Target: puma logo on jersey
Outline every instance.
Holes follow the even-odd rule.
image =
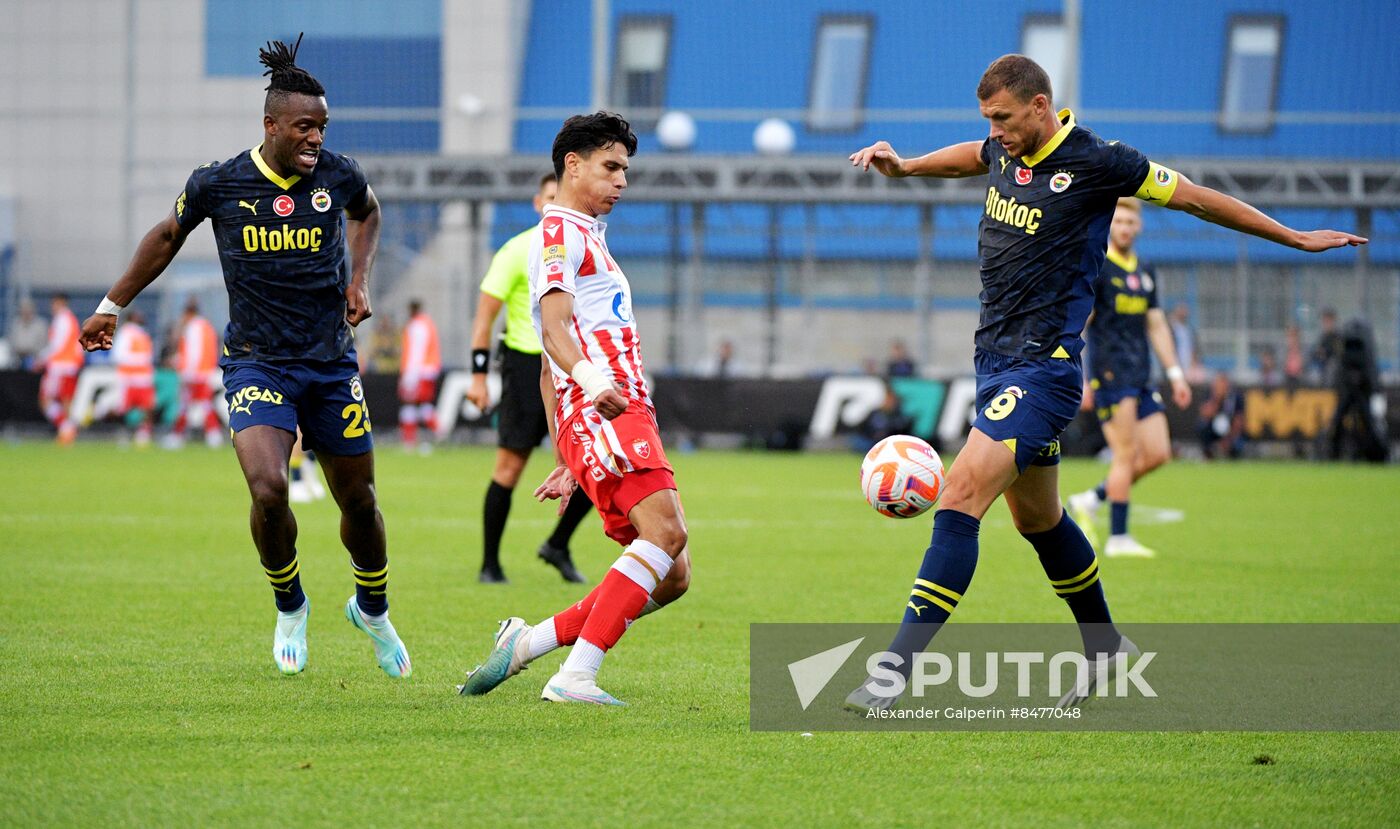
[[[239,201],[238,205],[251,211],[253,215],[256,215],[256,207],[260,199],[256,199],[252,203],[242,200]]]
[[[1001,167],[1000,171],[1003,175],[1009,162],[1009,158],[1003,157],[999,159]]]

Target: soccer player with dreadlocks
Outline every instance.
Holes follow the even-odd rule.
[[[210,218],[229,294],[230,318],[221,359],[236,453],[252,496],[251,531],[278,608],[273,650],[275,665],[285,674],[299,673],[306,666],[309,602],[301,587],[296,549],[297,527],[288,500],[288,461],[300,426],[304,448],[316,450],[341,513],[340,537],[350,555],[356,589],[344,608],[350,622],[370,637],[380,667],[392,677],[409,677],[411,660],[388,618],[386,536],[376,497],[370,421],[350,329],[372,315],[367,286],[379,239],[379,205],[356,161],[322,148],[329,118],[323,85],[294,62],[301,37],[293,47],[273,41],[258,56],[271,78],[265,99],[262,143],[224,162],[206,164],[192,172],[171,213],[143,237],[128,268],[82,328],[80,341],[87,350],[110,349],[121,310],[165,270],[195,226]]]

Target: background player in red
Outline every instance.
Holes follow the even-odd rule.
[[[76,438],[76,425],[69,419],[69,410],[76,388],[78,375],[86,359],[77,340],[79,331],[78,320],[69,307],[67,294],[57,293],[52,297],[48,343],[34,363],[35,370],[43,373],[40,389],[40,404],[47,419],[56,427],[58,443],[69,444]]]
[[[409,317],[402,334],[402,358],[398,391],[400,403],[399,422],[404,447],[409,450],[417,448],[426,453],[430,451],[437,427],[435,404],[438,380],[442,365],[437,327],[417,299],[410,301],[408,308]],[[419,443],[419,424],[427,431],[424,442]]]
[[[154,348],[152,339],[145,326],[146,320],[140,311],[133,310],[114,336],[113,349],[113,361],[118,371],[120,402],[118,410],[130,426],[135,417],[135,443],[139,448],[150,445],[155,397]]]
[[[206,443],[212,448],[222,444],[222,425],[212,403],[219,348],[218,337],[212,324],[200,314],[197,301],[191,297],[186,303],[176,331],[178,341],[176,355],[176,368],[180,381],[179,408],[172,432],[165,440],[166,448],[178,448],[183,445],[187,428],[192,424],[203,429]]]
[[[535,493],[539,499],[568,498],[577,484],[587,493],[602,515],[605,533],[626,548],[597,587],[581,601],[533,627],[517,616],[503,622],[488,661],[468,675],[462,694],[485,694],[541,655],[561,646],[574,645],[560,670],[544,685],[543,700],[611,705],[623,704],[595,684],[604,656],[636,618],[678,598],[688,588],[689,564],[686,526],[671,467],[664,454],[644,373],[628,281],[605,245],[606,224],[597,218],[609,213],[625,189],[628,158],[636,151],[636,139],[626,121],[617,115],[602,112],[568,119],[554,141],[552,155],[560,192],[549,206],[531,243],[529,270],[534,322],[545,350],[541,373],[541,394],[556,413],[551,423],[558,465]]]

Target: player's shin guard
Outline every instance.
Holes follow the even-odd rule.
[[[574,647],[560,671],[581,671],[596,673],[602,655],[616,644],[631,623],[640,616],[657,585],[665,578],[673,563],[671,557],[658,547],[640,538],[628,546],[595,590],[596,597]]]
[[[906,606],[900,629],[888,650],[903,657],[903,664],[897,668],[907,677],[912,667],[912,657],[926,648],[941,625],[956,608],[973,577],[978,557],[979,520],[967,514],[949,509],[936,511],[932,536]]]
[[[1046,532],[1023,534],[1036,550],[1043,568],[1056,594],[1065,600],[1080,627],[1087,654],[1112,653],[1118,645],[1119,635],[1113,625],[1100,577],[1099,564],[1093,549],[1078,526],[1065,512],[1056,526]]]
[[[286,565],[275,568],[265,568],[265,573],[274,592],[274,598],[278,610],[285,613],[290,613],[300,610],[307,601],[299,580],[299,560],[294,556]]]
[[[356,586],[356,601],[362,614],[372,617],[382,616],[388,611],[387,588],[387,562],[383,567],[375,569],[364,569],[352,561],[352,568]]]

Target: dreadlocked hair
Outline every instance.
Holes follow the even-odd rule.
[[[304,33],[300,33],[294,46],[289,47],[281,41],[269,41],[266,47],[259,50],[259,60],[267,68],[263,75],[270,76],[270,82],[267,88],[267,107],[270,111],[273,102],[290,94],[301,94],[313,96],[323,96],[326,90],[315,77],[294,63]]]

